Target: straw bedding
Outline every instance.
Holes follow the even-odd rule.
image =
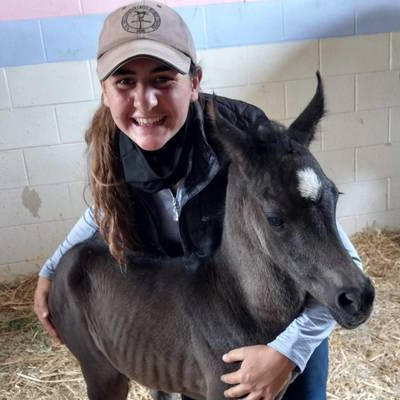
[[[328,399],[355,400],[400,400],[400,276],[400,232],[375,232],[358,234],[352,238],[363,260],[365,270],[373,280],[377,290],[377,297],[373,314],[368,323],[353,331],[348,331],[338,328],[332,335],[330,341],[330,371],[328,391]],[[0,400],[87,399],[85,392],[85,385],[77,363],[64,346],[54,344],[43,331],[32,312],[32,300],[36,279],[32,277],[9,284],[0,284]],[[141,400],[150,399],[146,390],[132,382],[129,399]]]

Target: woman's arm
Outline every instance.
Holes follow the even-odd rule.
[[[50,336],[59,341],[61,341],[54,327],[49,320],[48,300],[48,296],[50,289],[52,276],[62,256],[65,252],[76,244],[81,242],[90,237],[98,230],[98,227],[94,220],[93,208],[89,207],[75,225],[70,232],[64,241],[57,249],[52,256],[46,262],[39,273],[39,277],[34,296],[34,311],[40,321]]]
[[[89,207],[85,212],[81,218],[79,219],[65,239],[56,250],[50,258],[46,261],[41,270],[39,274],[41,278],[42,277],[50,280],[63,254],[72,247],[76,244],[82,242],[92,236],[98,229],[98,227],[94,219],[93,207]]]
[[[267,345],[271,347],[292,361],[299,368],[300,372],[303,372],[309,359],[314,351],[323,340],[329,336],[335,326],[335,322],[328,310],[327,307],[322,305],[315,300],[310,298],[301,315],[294,320],[276,339]]]

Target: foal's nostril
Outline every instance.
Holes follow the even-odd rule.
[[[356,293],[352,292],[348,291],[350,292],[344,292],[339,295],[337,299],[338,306],[348,313],[355,313],[359,311],[360,300]]]
[[[355,298],[355,296],[349,293],[342,293],[339,297],[338,302],[339,300],[339,305],[344,308],[349,306],[354,302]]]

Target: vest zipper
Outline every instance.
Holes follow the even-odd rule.
[[[172,191],[170,190],[169,189],[172,199],[173,213],[173,217],[174,221],[178,221],[179,219],[179,213],[177,201]]]

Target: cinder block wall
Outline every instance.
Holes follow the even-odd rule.
[[[194,35],[201,65],[204,69],[203,90],[247,101],[261,107],[269,117],[289,125],[311,98],[316,85],[315,72],[320,69],[325,84],[328,113],[312,146],[312,150],[329,176],[333,178],[342,192],[338,209],[339,220],[350,235],[369,226],[400,228],[400,3],[396,0],[370,0],[361,2],[354,0],[269,0],[261,2],[218,4],[187,0],[166,2],[178,10],[188,23]],[[36,271],[62,240],[86,207],[83,197],[86,172],[85,148],[82,136],[100,100],[100,91],[95,72],[96,39],[106,12],[126,2],[118,1],[100,2],[85,0],[42,1],[40,5],[29,8],[11,0],[4,0],[0,5],[0,134],[0,279],[11,279],[17,275]]]

